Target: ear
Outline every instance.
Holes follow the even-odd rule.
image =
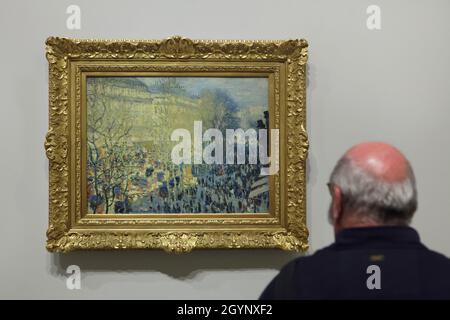
[[[334,185],[332,191],[333,192],[332,197],[332,208],[331,212],[334,223],[337,224],[342,217],[343,210],[342,209],[342,192],[340,188],[338,186]]]

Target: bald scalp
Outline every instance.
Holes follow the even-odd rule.
[[[400,182],[407,178],[409,171],[409,163],[405,156],[396,148],[384,142],[366,142],[354,146],[345,153],[344,156],[351,160],[356,165],[376,178],[388,182]]]

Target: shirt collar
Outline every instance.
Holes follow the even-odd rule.
[[[336,244],[347,244],[366,241],[369,240],[382,241],[389,242],[416,243],[420,243],[420,239],[419,235],[416,230],[410,227],[406,226],[382,226],[378,227],[368,227],[352,228],[344,229],[336,234]]]

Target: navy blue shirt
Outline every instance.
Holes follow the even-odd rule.
[[[425,247],[420,241],[418,233],[410,227],[390,226],[386,227],[356,228],[345,229],[337,234],[335,243],[318,251],[310,256],[298,258],[287,264],[265,289],[260,298],[264,300],[275,299],[450,299],[450,259]],[[373,287],[375,272],[367,267],[375,265],[380,268],[377,273],[379,289]],[[370,283],[368,287],[368,279],[371,275]]]

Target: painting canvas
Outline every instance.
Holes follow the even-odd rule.
[[[269,209],[269,195],[268,178],[260,175],[262,164],[245,162],[221,163],[194,163],[189,161],[174,163],[172,153],[178,142],[171,139],[172,133],[180,129],[187,130],[192,137],[196,126],[201,125],[202,132],[210,128],[219,129],[226,145],[226,129],[258,130],[269,126],[268,104],[269,98],[268,77],[262,77],[113,77],[87,77],[87,195],[88,213],[98,214],[215,213],[267,213]],[[208,144],[202,141],[202,148]]]

